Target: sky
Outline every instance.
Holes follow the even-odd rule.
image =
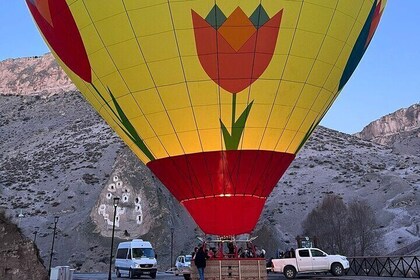
[[[407,107],[420,102],[420,32],[418,15],[420,11],[420,0],[389,0],[376,33],[369,47],[355,72],[339,96],[322,121],[321,125],[338,131],[352,134],[360,131],[371,122],[396,110]],[[38,32],[29,13],[24,0],[0,0],[0,61],[5,59],[43,55],[49,51]]]

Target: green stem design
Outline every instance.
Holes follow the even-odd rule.
[[[231,126],[233,127],[235,122],[236,110],[236,94],[233,94],[232,101],[232,117]]]
[[[321,121],[323,117],[326,113],[327,109],[322,116],[317,120],[319,121],[314,121],[311,126],[309,130],[305,135],[302,141],[298,147],[295,153],[296,154],[302,149],[304,145],[311,135]]]
[[[305,135],[305,136],[299,146],[295,153],[295,155],[302,149],[304,145],[311,135],[315,129],[324,117],[326,114],[328,110],[332,105],[332,103],[337,96],[340,92],[338,92],[332,100],[324,110],[324,111],[317,121],[316,119],[315,119],[311,126],[309,130]]]
[[[226,148],[226,150],[237,150],[245,127],[245,124],[249,115],[253,102],[249,103],[237,120],[235,120],[236,110],[236,96],[237,95],[233,94],[232,103],[232,117],[231,134],[223,123],[221,119],[219,119],[220,123]]]
[[[154,157],[143,141],[140,137],[136,130],[129,120],[120,106],[109,88],[107,88],[108,92],[110,95],[117,112],[114,111],[114,110],[108,103],[93,83],[91,85],[107,106],[122,125],[122,126],[116,121],[114,120],[117,124],[122,130],[136,145],[148,158],[151,161],[156,159]]]

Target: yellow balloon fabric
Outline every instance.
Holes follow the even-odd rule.
[[[238,6],[249,16],[261,4],[269,16],[284,10],[276,46],[270,63],[258,80],[237,94],[237,114],[243,111],[250,102],[254,102],[246,123],[239,149],[273,150],[291,153],[296,153],[307,133],[319,121],[336,97],[341,77],[354,45],[370,12],[375,1],[370,0],[274,1],[171,1],[153,0],[149,1],[125,0],[90,1],[66,0],[67,4],[79,30],[92,70],[92,83],[88,83],[67,68],[68,74],[89,101],[145,163],[150,160],[122,130],[121,125],[104,102],[112,103],[108,90],[110,90],[154,158],[160,158],[182,154],[225,149],[219,121],[230,124],[232,115],[232,94],[217,85],[202,68],[197,54],[191,10],[205,18],[216,2],[225,15],[230,15]],[[105,100],[100,99],[92,84],[103,94]],[[385,2],[379,6],[381,13]]]
[[[272,188],[323,117],[357,66],[372,38],[386,4],[386,0],[210,0],[183,1],[179,0],[88,0],[27,0],[28,6],[42,34],[57,59],[84,96],[141,160],[147,164],[157,160],[186,155],[224,151],[268,151],[290,156],[284,167],[264,191],[238,191],[241,187],[230,188],[226,180],[219,184],[212,178],[213,192],[196,192],[193,181],[188,195],[176,188],[171,190],[178,199],[185,204],[192,198],[223,197],[246,195],[265,200]],[[231,229],[229,233],[249,231],[249,226],[245,229]],[[192,182],[197,176],[189,176]],[[216,192],[214,185],[221,186]]]

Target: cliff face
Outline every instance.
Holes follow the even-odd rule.
[[[41,280],[48,279],[47,271],[41,262],[37,249],[33,242],[23,236],[17,226],[13,224],[5,217],[3,213],[0,213],[0,238],[1,242],[0,253],[0,279],[15,280],[28,280],[37,279]]]
[[[0,62],[0,93],[4,94],[23,95],[39,94],[41,93],[46,94],[56,93],[75,89],[73,84],[64,72],[59,66],[52,55],[51,53],[40,57],[36,57],[13,59],[8,59]]]
[[[372,141],[381,144],[385,145],[389,145],[393,143],[403,134],[406,136],[413,133],[416,137],[420,137],[419,131],[420,125],[420,104],[415,104],[407,108],[401,109],[391,114],[385,116],[367,125],[360,133],[354,134],[358,137],[362,139]]]

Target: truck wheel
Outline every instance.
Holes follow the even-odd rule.
[[[343,266],[339,263],[333,263],[331,267],[331,273],[335,276],[342,276],[344,272]]]
[[[287,279],[294,279],[296,276],[296,271],[294,267],[290,266],[286,266],[283,271],[284,275]]]
[[[184,279],[186,280],[190,280],[191,279],[190,274],[184,274]]]
[[[119,269],[116,269],[116,274],[117,278],[120,278],[121,277],[121,273],[120,273]]]

